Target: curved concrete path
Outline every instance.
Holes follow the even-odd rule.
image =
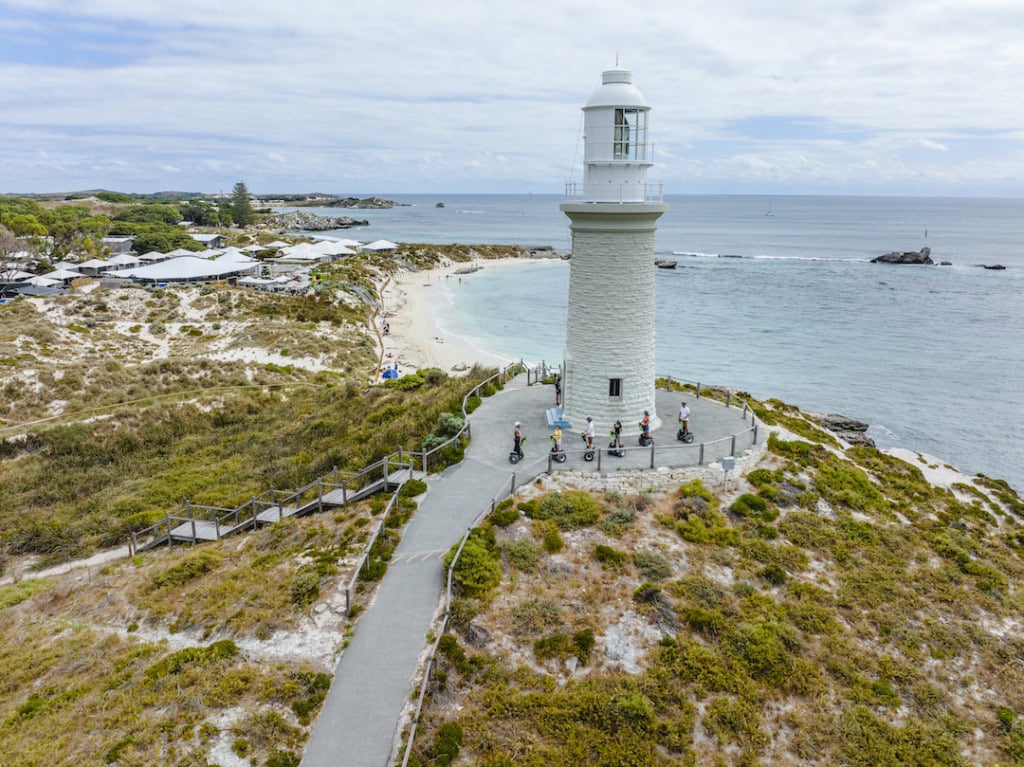
[[[355,633],[337,665],[331,689],[318,716],[301,763],[306,767],[386,767],[396,744],[399,719],[412,694],[420,656],[424,650],[444,579],[443,556],[495,497],[510,489],[514,471],[516,487],[547,471],[548,429],[543,411],[553,404],[553,386],[528,386],[522,374],[481,405],[470,417],[472,438],[463,462],[427,479],[429,491],[407,527],[388,570],[367,612],[358,621]],[[705,464],[731,452],[730,436],[750,428],[749,415],[745,423],[739,410],[714,402],[658,391],[657,411],[664,424],[655,434],[655,466],[697,464],[699,441],[725,440],[717,448],[705,447]],[[602,471],[650,467],[651,449],[636,447],[636,434],[622,441],[629,449],[625,458],[602,457]],[[554,468],[596,470],[596,462],[584,463],[578,434],[566,429],[562,444],[571,457]],[[683,397],[690,405],[695,444],[683,446],[675,440],[676,413]],[[514,421],[523,422],[526,459],[513,467],[508,461]],[[607,446],[607,432],[598,432],[594,445]],[[735,450],[740,451],[749,446],[749,436]]]

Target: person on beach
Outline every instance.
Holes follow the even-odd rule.
[[[593,449],[593,443],[595,430],[592,417],[588,416],[586,419],[587,425],[585,429],[581,434],[586,440],[588,449]]]
[[[525,439],[521,431],[521,423],[517,421],[514,425],[514,445],[513,452],[518,455],[521,460],[524,456],[522,448],[522,444]]]
[[[684,434],[689,434],[689,428],[688,421],[689,423],[690,410],[685,402],[682,402],[680,408],[678,416],[679,424]]]
[[[622,446],[621,440],[622,424],[620,420],[616,420],[614,424],[610,435],[613,441],[614,447],[621,448]]]
[[[383,335],[387,336],[388,335],[389,335],[390,328],[389,324],[386,320],[383,324]]]
[[[555,390],[555,405],[558,406],[560,405],[561,388],[561,375],[556,375],[554,384]]]

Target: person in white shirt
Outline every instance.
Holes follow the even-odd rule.
[[[690,410],[685,402],[682,402],[680,408],[678,416],[678,420],[684,434],[689,433],[689,426],[688,422],[690,414]]]
[[[593,449],[593,444],[595,429],[592,417],[588,416],[586,429],[582,432],[582,436],[586,438],[588,448]]]

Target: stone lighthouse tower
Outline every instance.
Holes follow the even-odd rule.
[[[567,336],[564,358],[563,392],[564,418],[579,429],[591,415],[599,434],[607,432],[615,420],[621,420],[625,431],[634,433],[645,409],[650,411],[652,428],[657,427],[655,405],[655,221],[665,212],[660,185],[648,185],[646,171],[653,164],[648,130],[650,106],[632,82],[631,71],[615,68],[602,73],[602,81],[584,107],[584,173],[582,187],[570,183],[561,210],[570,218],[572,235]]]

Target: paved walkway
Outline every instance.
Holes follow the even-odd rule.
[[[337,666],[330,692],[316,721],[302,761],[304,767],[386,767],[395,746],[399,719],[413,692],[418,661],[424,649],[443,585],[443,557],[494,498],[510,488],[514,476],[518,487],[548,469],[549,432],[543,411],[553,404],[553,386],[526,386],[525,376],[518,376],[471,414],[472,439],[463,462],[427,479],[429,491],[405,530],[399,547],[370,607],[357,623],[356,631]],[[682,398],[679,393],[657,392],[657,411],[665,425],[655,432],[655,466],[696,464],[701,441],[721,440],[705,448],[705,463],[731,453],[731,435],[749,429],[738,410],[713,402],[685,397],[692,411],[691,426],[696,435],[695,443],[685,446],[675,440],[676,413]],[[602,457],[602,471],[651,466],[651,448],[636,448],[636,436],[622,440],[629,448],[625,458]],[[596,462],[584,463],[577,434],[564,429],[563,446],[570,454],[569,461],[554,468],[596,470]],[[507,460],[512,444],[512,426],[517,419],[523,423],[526,459],[513,467]],[[595,445],[607,446],[607,436],[599,432]],[[749,435],[735,448],[739,452],[749,446]]]

